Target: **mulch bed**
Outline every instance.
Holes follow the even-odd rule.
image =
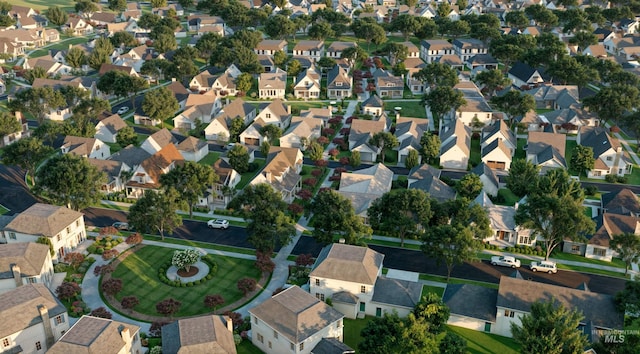
[[[177,275],[181,277],[189,277],[193,276],[197,274],[199,270],[196,266],[190,266],[189,270],[188,271],[183,269],[181,269],[177,271]]]

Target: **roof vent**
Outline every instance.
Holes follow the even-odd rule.
[[[346,240],[344,238],[340,238],[338,242],[341,244],[345,244]]]

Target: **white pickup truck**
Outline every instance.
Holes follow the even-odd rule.
[[[491,257],[491,264],[495,266],[497,265],[502,266],[514,268],[517,268],[521,266],[521,264],[520,260],[516,259],[515,257],[509,256],[495,256]]]

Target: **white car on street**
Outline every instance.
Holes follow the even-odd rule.
[[[125,106],[124,106],[120,108],[119,108],[117,112],[117,114],[121,115],[129,111],[129,107]]]
[[[546,261],[536,262],[535,261],[530,263],[530,269],[534,272],[546,272],[550,274],[554,274],[557,273],[557,266],[555,262]]]
[[[515,257],[509,256],[495,256],[491,257],[491,264],[495,266],[497,265],[502,266],[514,268],[517,268],[521,266],[521,264],[520,260],[516,259]]]
[[[229,227],[229,223],[228,220],[222,219],[212,219],[207,222],[207,226],[212,229],[226,229]]]

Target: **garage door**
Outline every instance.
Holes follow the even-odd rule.
[[[259,144],[259,139],[255,138],[245,138],[245,145],[249,145],[258,146]]]
[[[488,164],[486,165],[492,169],[495,169],[504,170],[506,166],[505,162],[488,161],[486,164]]]

